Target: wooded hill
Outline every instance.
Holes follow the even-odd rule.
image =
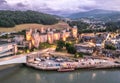
[[[29,11],[31,10],[25,11],[13,11],[5,10],[1,10],[0,13],[0,27],[14,27],[15,25],[29,23],[36,23],[46,25],[51,25],[57,23],[58,21],[55,16],[54,16],[47,14],[42,13],[34,11]]]

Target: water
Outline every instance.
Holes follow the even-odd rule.
[[[29,68],[25,66],[22,66],[18,68],[11,68],[8,70],[9,69],[2,71],[0,71],[0,83],[120,83],[120,70],[118,69],[101,70],[78,70],[71,72],[64,72],[48,71],[42,71],[31,68]]]

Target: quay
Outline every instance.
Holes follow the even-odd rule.
[[[120,60],[118,59],[102,58],[90,57],[78,58],[80,59],[70,58],[72,57],[69,57],[73,55],[68,55],[64,54],[64,56],[58,55],[61,53],[57,54],[53,51],[55,50],[53,49],[44,49],[46,50],[42,50],[35,52],[31,52],[33,53],[19,55],[7,57],[2,59],[0,59],[0,65],[15,64],[23,63],[30,67],[32,67],[36,69],[42,70],[46,70],[50,71],[48,70],[64,71],[72,71],[78,69],[100,69],[105,68],[103,69],[108,68],[120,68]],[[55,53],[55,55],[53,54]]]
[[[97,64],[97,65],[87,65],[87,64],[83,65],[80,66],[79,64],[78,66],[74,67],[74,68],[68,67],[68,69],[74,69],[75,71],[76,69],[108,69],[108,68],[120,68],[120,64]],[[50,71],[50,70],[57,70],[58,71],[61,67],[59,66],[57,67],[57,66],[54,66],[54,67],[40,66],[36,64],[32,64],[32,63],[26,63],[27,66],[35,68],[35,69],[40,69],[40,70],[49,70]],[[67,68],[67,67],[66,67]],[[69,71],[69,70],[68,71]]]
[[[70,59],[63,57],[54,57],[50,56],[48,57],[38,57],[34,58],[34,59],[29,57],[28,62],[26,64],[27,66],[35,68],[35,69],[46,70],[50,71],[51,70],[60,71],[58,70],[65,71],[73,71],[77,69],[103,69],[108,68],[106,69],[111,68],[120,68],[120,63],[116,63],[115,61],[106,60],[102,59],[83,59],[85,58],[81,59],[76,60],[78,61]]]

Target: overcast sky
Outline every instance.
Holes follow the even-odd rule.
[[[100,9],[111,10],[115,10],[120,11],[120,0],[0,0],[0,9],[2,10],[4,9],[17,10],[15,9],[20,10],[32,10],[44,12],[48,13],[57,14],[65,14],[74,13],[82,11],[86,11],[94,9]]]

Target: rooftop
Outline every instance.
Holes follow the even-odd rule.
[[[15,44],[16,43],[12,42],[0,41],[0,46],[5,45],[11,44]]]
[[[1,41],[0,40],[0,45],[7,44],[9,42]]]
[[[85,43],[75,44],[75,46],[79,46],[86,47],[92,47],[96,46],[92,43],[86,43],[88,42]]]

